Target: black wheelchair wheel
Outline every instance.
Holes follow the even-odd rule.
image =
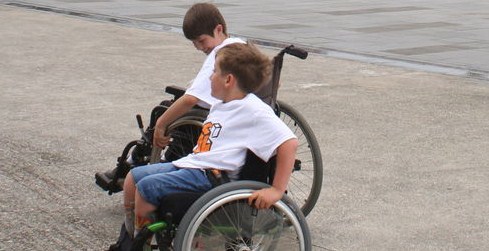
[[[304,118],[299,112],[289,105],[281,101],[277,101],[280,118],[294,133],[298,137],[299,145],[297,150],[296,161],[293,172],[290,179],[287,190],[287,194],[301,209],[305,217],[309,214],[315,205],[319,197],[322,185],[323,175],[323,166],[321,152],[316,138],[312,130]]]
[[[309,229],[303,214],[296,204],[286,195],[269,209],[258,210],[248,205],[247,199],[253,191],[270,186],[266,184],[253,181],[237,181],[221,185],[206,193],[194,203],[184,216],[178,227],[174,242],[174,250],[188,251],[193,250],[292,250],[310,251],[312,247]]]
[[[204,110],[196,109],[191,111],[175,121],[168,127],[167,131],[172,139],[172,143],[163,150],[161,148],[153,147],[151,155],[151,163],[161,162],[161,159],[170,162],[179,159],[191,153],[198,140],[202,127],[203,122],[207,115],[208,111]]]

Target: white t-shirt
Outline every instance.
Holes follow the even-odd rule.
[[[184,168],[212,169],[227,170],[231,179],[236,179],[240,168],[245,164],[246,153],[248,149],[266,162],[276,153],[276,149],[284,142],[288,140],[296,137],[290,129],[275,114],[271,108],[261,100],[253,94],[248,94],[245,98],[224,103],[222,101],[213,105],[203,127],[201,135],[193,153],[172,163],[176,166]]]
[[[215,103],[219,102],[219,100],[211,96],[211,86],[210,77],[212,74],[214,69],[215,59],[216,54],[219,49],[227,45],[234,43],[244,43],[246,42],[239,38],[227,38],[219,45],[214,48],[209,54],[204,62],[202,67],[196,77],[192,82],[191,86],[186,90],[186,94],[193,96],[199,99],[198,106],[208,109]]]

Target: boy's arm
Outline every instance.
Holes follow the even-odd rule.
[[[272,187],[259,190],[256,191],[249,197],[248,202],[251,206],[254,200],[255,207],[259,209],[263,209],[271,207],[274,203],[281,199],[287,188],[287,185],[294,166],[296,151],[298,143],[298,140],[294,138],[295,139],[290,139],[281,144],[277,149],[277,156],[276,169],[273,183]]]
[[[193,96],[185,94],[174,102],[157,120],[155,127],[154,135],[153,140],[153,145],[161,148],[165,147],[169,144],[170,138],[166,135],[166,130],[169,125],[187,112],[198,103],[199,99]]]

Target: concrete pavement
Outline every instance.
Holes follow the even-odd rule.
[[[167,84],[185,85],[198,70],[205,55],[192,49],[191,44],[177,33],[153,31],[53,13],[0,5],[0,117],[0,208],[0,250],[102,250],[115,240],[122,217],[120,193],[109,197],[95,186],[93,176],[95,172],[112,168],[124,145],[139,136],[134,115],[140,112],[147,122],[149,110],[164,97],[162,89]],[[313,236],[314,250],[487,250],[489,241],[488,193],[489,189],[489,115],[487,111],[489,100],[489,86],[486,80],[439,74],[338,59],[313,53],[305,62],[288,56],[284,65],[280,98],[300,110],[310,123],[321,145],[325,168],[323,189],[320,200],[308,219]],[[262,48],[271,55],[277,51],[272,48]]]
[[[406,3],[386,0],[366,1],[362,0],[342,1],[297,0],[291,1],[265,1],[255,0],[247,1],[230,0],[226,1],[214,1],[220,8],[229,24],[230,30],[233,34],[250,38],[254,38],[263,43],[293,43],[328,56],[385,65],[401,66],[407,68],[440,73],[489,79],[489,3],[485,1],[470,0],[466,1],[449,0],[413,1]],[[86,16],[97,19],[109,20],[151,29],[170,29],[179,30],[184,13],[194,1],[138,0],[0,0],[3,3],[50,10],[72,15]]]

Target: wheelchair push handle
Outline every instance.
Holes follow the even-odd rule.
[[[149,140],[145,133],[144,132],[143,128],[144,128],[141,115],[139,114],[137,114],[136,117],[138,125],[139,128],[143,139],[147,142],[149,142]]]
[[[305,59],[308,57],[308,52],[303,49],[293,46],[295,45],[290,45],[284,49],[284,52],[290,55],[292,55],[299,58],[304,60]]]
[[[142,118],[140,114],[137,114],[136,117],[138,125],[139,128],[142,129],[143,129],[143,125]]]

